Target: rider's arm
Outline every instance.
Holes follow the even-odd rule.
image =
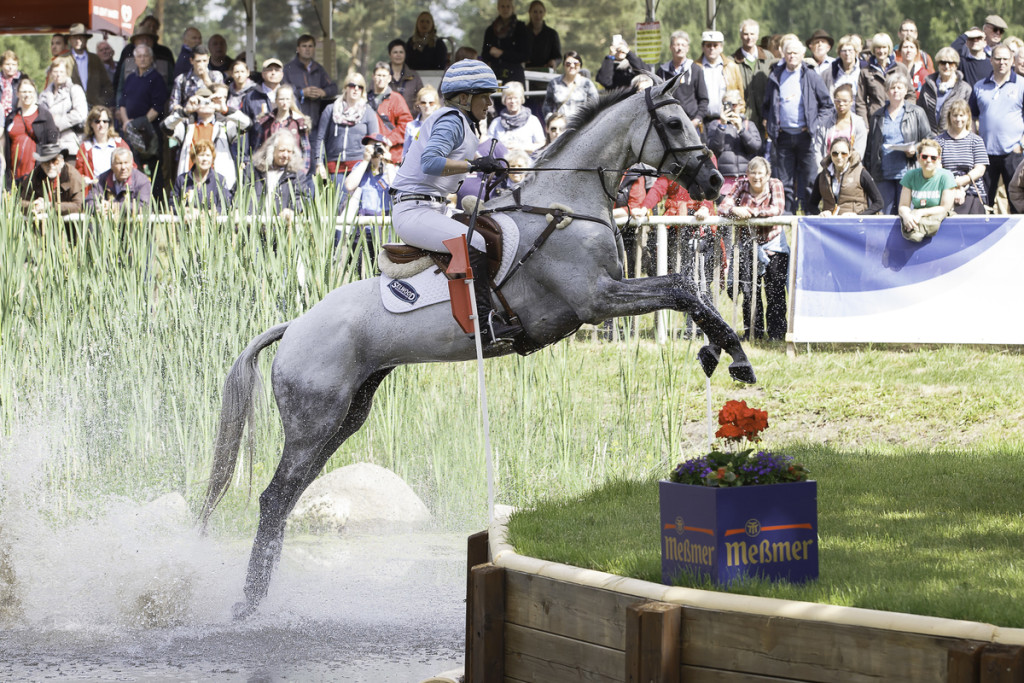
[[[433,127],[421,157],[421,168],[427,175],[442,176],[447,176],[467,173],[469,168],[469,160],[448,158],[450,154],[462,144],[465,134],[461,119],[457,116],[443,116]]]

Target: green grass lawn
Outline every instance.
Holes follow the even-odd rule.
[[[802,445],[774,449],[790,453],[809,467],[818,483],[820,578],[804,585],[753,580],[729,586],[728,592],[987,622],[1010,627],[1024,627],[1024,516],[1021,503],[1024,481],[1020,446],[961,452],[894,451],[886,454]],[[661,580],[657,477],[640,480],[616,480],[575,498],[539,501],[534,509],[515,512],[509,523],[509,540],[521,554],[656,582]],[[708,583],[683,583],[695,587],[720,590]]]

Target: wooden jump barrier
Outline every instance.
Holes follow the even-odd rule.
[[[471,537],[467,590],[466,683],[567,683],[577,681],[604,683],[772,683],[821,682],[1024,683],[1024,629],[1001,629],[982,624],[667,587],[517,556],[505,549],[483,558],[481,549],[488,544],[486,533]],[[658,591],[693,596],[694,605],[643,596]],[[876,615],[879,625],[863,625]],[[729,608],[709,606],[719,600]],[[821,619],[822,610],[835,618]],[[946,635],[961,631],[969,636]]]

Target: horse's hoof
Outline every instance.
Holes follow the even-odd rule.
[[[719,364],[720,350],[714,350],[711,345],[705,345],[697,352],[697,358],[706,376],[710,378]]]
[[[246,619],[254,613],[256,609],[256,605],[246,601],[242,601],[234,604],[232,608],[233,619],[237,621]]]
[[[729,372],[732,378],[737,381],[749,384],[756,384],[756,377],[753,369],[751,365],[747,360],[742,362],[733,362],[729,367]]]

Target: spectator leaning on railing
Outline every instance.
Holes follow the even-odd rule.
[[[49,211],[55,210],[61,215],[80,212],[84,202],[84,181],[76,170],[65,162],[61,145],[57,143],[42,144],[34,156],[37,165],[34,171],[21,182],[22,209],[37,217],[45,216]]]
[[[93,189],[89,192],[86,204],[93,207],[98,213],[107,215],[122,211],[134,213],[151,202],[151,183],[145,174],[135,168],[131,151],[125,148],[117,148],[111,157],[111,167],[99,176]]]

